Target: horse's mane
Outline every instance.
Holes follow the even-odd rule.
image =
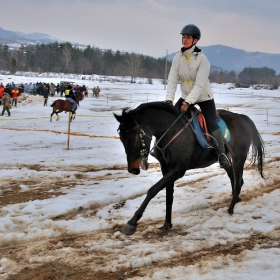
[[[146,110],[146,109],[150,109],[163,110],[171,113],[177,116],[178,114],[178,110],[172,106],[164,102],[151,102],[147,103],[144,103],[140,104],[137,108],[133,109],[129,107],[124,108],[122,111],[122,115],[128,115],[132,117],[133,117],[137,116],[140,112]]]

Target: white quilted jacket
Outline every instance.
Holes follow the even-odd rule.
[[[213,92],[211,88],[209,80],[210,64],[207,58],[200,49],[196,48],[196,50],[194,45],[191,49],[184,51],[184,53],[180,52],[174,56],[168,78],[168,83],[166,96],[166,100],[170,100],[173,101],[177,87],[177,84],[180,83],[181,92],[181,96],[187,103],[192,104],[208,100],[213,99]]]

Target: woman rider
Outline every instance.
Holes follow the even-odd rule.
[[[210,64],[207,58],[203,53],[196,45],[201,36],[200,28],[193,24],[189,24],[184,26],[180,34],[182,35],[182,46],[181,51],[174,56],[168,79],[168,83],[166,97],[166,102],[173,105],[173,102],[178,83],[180,82],[181,92],[182,93],[180,98],[174,106],[185,113],[191,104],[198,104],[205,118],[210,134],[216,139],[215,143],[219,162],[221,168],[225,168],[231,165],[230,161],[225,154],[225,149],[222,135],[216,120],[216,109],[213,94],[208,77],[209,77],[210,68]]]

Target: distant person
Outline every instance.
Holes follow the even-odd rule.
[[[19,95],[23,93],[24,93],[24,84],[22,83],[20,84],[18,90],[19,88]]]
[[[204,53],[196,45],[202,36],[200,30],[195,24],[187,24],[181,31],[182,38],[181,41],[183,46],[180,52],[174,56],[168,78],[168,83],[166,95],[166,102],[173,105],[173,102],[178,83],[180,83],[181,93],[181,97],[174,106],[183,112],[187,111],[190,105],[198,104],[206,120],[209,132],[214,138],[215,149],[217,153],[219,162],[221,168],[225,168],[231,165],[230,161],[225,154],[225,150],[223,137],[216,120],[216,108],[212,91],[209,80],[210,64]]]
[[[11,97],[10,96],[8,92],[4,92],[4,94],[2,98],[2,102],[3,108],[1,116],[3,116],[5,111],[7,111],[9,117],[11,115],[10,112],[9,108],[10,104]]]
[[[11,97],[12,97],[11,94],[10,84],[8,84],[10,83],[6,84],[4,91],[5,92],[7,92],[10,96]]]
[[[47,103],[50,92],[48,87],[49,86],[45,85],[43,87],[43,92],[44,102],[44,106],[47,106]]]
[[[65,92],[65,86],[63,82],[60,87],[60,92],[62,98]]]
[[[60,84],[58,82],[56,86],[56,92],[58,96],[60,92]]]
[[[19,89],[16,87],[15,86],[13,90],[12,88],[11,94],[12,98],[12,106],[13,106],[17,107],[17,103],[18,97],[20,93]]]
[[[54,84],[52,83],[50,83],[49,90],[50,91],[50,95],[53,97],[55,94],[56,88]]]
[[[25,93],[29,93],[29,87],[27,83],[25,83],[24,86],[23,92]]]
[[[1,83],[0,86],[0,106],[2,103],[2,98],[4,94],[4,87]]]
[[[10,88],[12,91],[15,87],[15,85],[13,81],[10,85]]]
[[[92,88],[93,97],[95,97],[95,93],[96,87]]]
[[[77,105],[76,100],[75,102],[76,97],[73,91],[72,90],[72,86],[70,85],[69,84],[66,90],[65,89],[65,94],[66,100],[72,103],[72,111],[71,109],[72,114],[75,114],[75,109]]]
[[[97,87],[97,98],[99,98],[99,93],[100,95],[101,90],[98,85]]]

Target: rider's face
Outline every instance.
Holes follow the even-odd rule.
[[[187,34],[183,34],[182,37],[182,43],[184,48],[188,48],[192,46],[192,45],[197,43],[198,41],[199,40],[192,37],[192,36]]]

